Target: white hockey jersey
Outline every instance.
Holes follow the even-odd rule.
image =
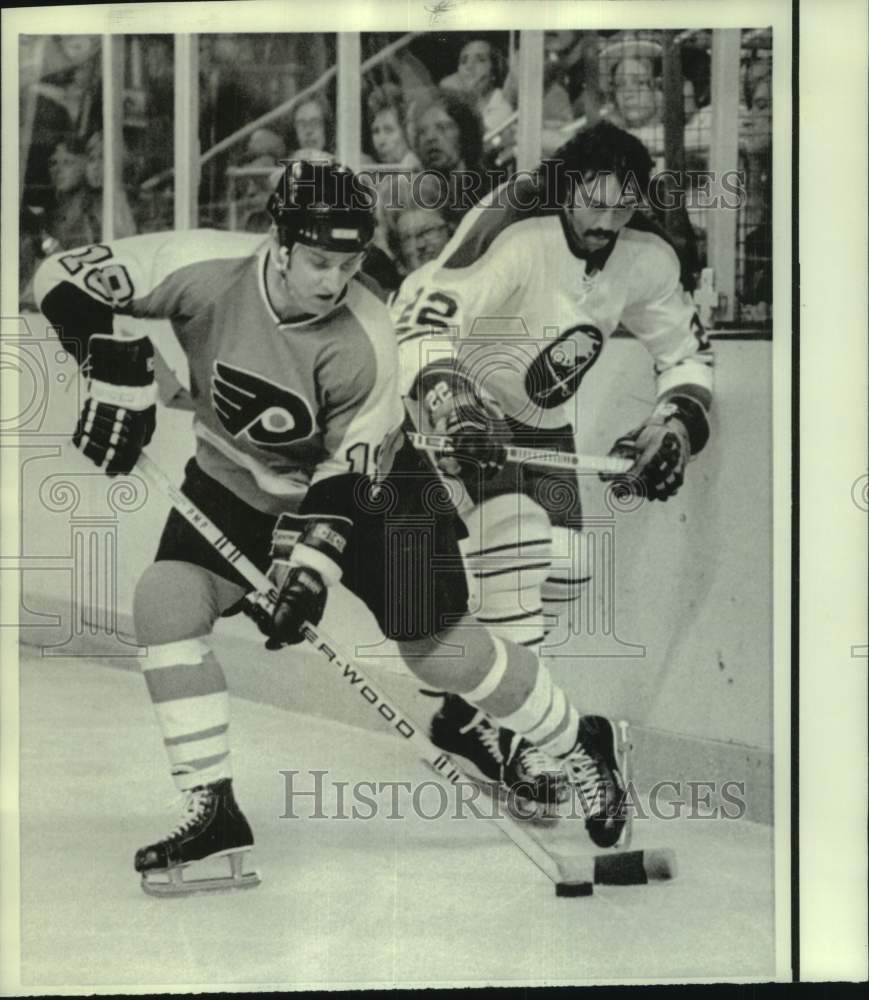
[[[579,251],[561,211],[538,207],[515,180],[509,197],[504,196],[507,184],[470,211],[437,260],[408,275],[391,307],[400,349],[402,391],[407,393],[417,373],[428,363],[454,356],[482,388],[496,398],[510,417],[531,428],[550,429],[576,424],[575,394],[609,338],[620,322],[642,342],[654,360],[659,396],[678,388],[708,407],[711,400],[713,358],[704,329],[681,287],[679,261],[672,247],[643,216],[636,215],[611,246],[587,256]]]
[[[269,514],[298,509],[309,490],[339,475],[375,473],[384,439],[396,437],[403,415],[397,384],[397,349],[388,310],[362,280],[352,280],[340,301],[326,316],[282,323],[269,302],[264,278],[269,243],[260,235],[196,230],[184,232],[147,234],[61,253],[44,262],[35,278],[36,301],[65,337],[85,343],[90,332],[111,332],[112,314],[169,319],[189,362],[198,462],[202,469],[250,505]],[[92,314],[91,329],[78,329],[87,310]]]

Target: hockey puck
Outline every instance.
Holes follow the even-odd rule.
[[[593,883],[588,881],[564,881],[556,884],[556,895],[560,897],[581,897],[593,895]]]

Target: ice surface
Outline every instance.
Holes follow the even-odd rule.
[[[427,781],[433,777],[398,738],[235,698],[231,709],[236,794],[256,833],[255,863],[264,881],[257,889],[159,901],[143,895],[131,862],[135,848],[167,833],[179,816],[157,726],[141,676],[86,659],[45,659],[25,648],[21,663],[21,800],[22,980],[26,987],[114,987],[289,988],[318,985],[533,984],[690,977],[773,978],[772,833],[768,827],[734,821],[637,822],[634,847],[675,847],[681,867],[676,882],[640,887],[596,887],[594,898],[557,899],[551,883],[488,822],[471,817],[423,820],[404,808],[405,819],[389,819],[390,796],[377,796],[379,812],[373,820],[281,818],[285,810],[285,769],[302,772],[298,787],[311,787],[310,770],[329,770],[328,781]],[[433,812],[440,801],[430,787],[421,804]],[[323,804],[326,814],[336,813],[334,789]],[[309,799],[296,800],[295,812],[309,815]],[[576,848],[588,845],[577,823]]]

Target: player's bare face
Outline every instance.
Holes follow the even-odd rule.
[[[290,266],[286,269],[282,283],[280,307],[287,315],[300,314],[322,315],[332,309],[349,282],[359,269],[364,255],[360,253],[346,253],[318,249],[300,244],[295,244],[290,255]]]
[[[639,205],[639,199],[635,192],[625,189],[615,174],[586,175],[584,184],[575,188],[573,204],[566,209],[567,217],[580,245],[589,252],[600,250],[609,244],[617,237],[618,233],[630,220]]]

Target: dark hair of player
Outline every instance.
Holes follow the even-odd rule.
[[[605,120],[601,120],[594,125],[580,131],[541,164],[541,171],[547,191],[547,202],[564,205],[572,198],[577,180],[603,173],[613,173],[622,186],[635,186],[638,194],[644,197],[648,191],[653,161],[646,147],[638,138]]]
[[[289,249],[296,243],[332,251],[357,253],[367,248],[374,234],[376,197],[372,189],[348,168],[336,163],[299,160],[288,163],[275,191],[269,198],[267,209],[277,228],[280,244]]]

